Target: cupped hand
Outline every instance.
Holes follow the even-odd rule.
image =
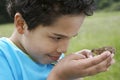
[[[70,80],[83,77],[88,76],[94,75],[101,72],[107,71],[110,66],[111,65],[113,61],[113,56],[115,56],[108,51],[103,52],[102,54],[95,56],[91,58],[92,57],[87,57],[83,54],[80,54],[76,53],[78,54],[74,53],[76,54],[71,54],[67,56],[58,62],[51,72],[48,78],[48,80]]]

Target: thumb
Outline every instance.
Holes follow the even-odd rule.
[[[85,59],[87,57],[85,55],[73,53],[74,54],[71,54],[65,57],[69,59],[67,60],[74,60]]]

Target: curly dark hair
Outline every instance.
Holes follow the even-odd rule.
[[[46,26],[50,25],[59,17],[65,15],[80,15],[78,14],[83,13],[88,16],[92,15],[95,7],[94,2],[94,0],[8,0],[7,10],[9,14],[13,19],[14,17],[14,16],[18,11],[22,16],[23,18],[26,22],[28,26],[28,29],[31,30],[38,26],[38,25],[42,25]]]

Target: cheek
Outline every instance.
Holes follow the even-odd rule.
[[[29,42],[28,44],[28,48],[30,52],[40,54],[38,53],[43,53],[43,54],[47,53],[51,53],[56,51],[57,47],[57,44],[52,42],[49,40],[42,40],[40,41],[36,41],[32,42],[29,46]]]

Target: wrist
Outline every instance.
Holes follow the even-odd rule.
[[[62,76],[61,76],[58,74],[52,71],[49,75],[47,79],[48,80],[69,80],[67,79]]]
[[[64,79],[60,79],[60,77],[56,74],[52,73],[50,73],[47,79],[48,80],[62,80]]]

